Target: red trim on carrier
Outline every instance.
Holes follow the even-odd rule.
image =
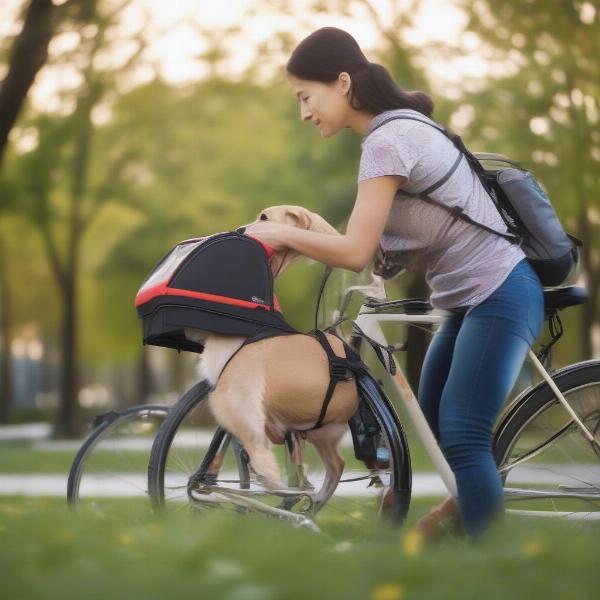
[[[137,296],[135,302],[136,307],[140,306],[159,296],[165,296],[167,295],[188,297],[220,303],[254,309],[260,308],[270,311],[271,307],[266,304],[253,302],[229,297],[183,289],[172,288],[168,287],[167,283],[164,282],[152,287]],[[276,297],[274,297],[274,305],[276,311],[281,312],[281,307]]]
[[[260,239],[248,234],[245,234],[246,236],[251,238],[257,242],[261,244],[261,245],[265,250],[269,259],[271,259],[275,252],[273,248],[272,248],[267,244],[261,240]]]

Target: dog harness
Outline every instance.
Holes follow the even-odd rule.
[[[319,416],[314,426],[305,430],[299,431],[309,431],[317,429],[321,427],[325,418],[328,406],[330,402],[338,382],[350,380],[361,373],[367,372],[366,366],[355,351],[344,341],[339,338],[342,342],[346,356],[342,357],[336,355],[323,331],[316,329],[308,333],[317,338],[327,355],[329,364],[330,380]]]
[[[316,338],[321,345],[327,356],[329,366],[330,380],[325,395],[321,410],[315,425],[307,429],[302,430],[298,429],[295,431],[304,432],[311,431],[322,427],[327,411],[329,405],[338,382],[351,380],[355,376],[367,372],[367,367],[356,352],[343,340],[337,336],[342,341],[346,357],[336,355],[323,331],[315,329],[303,335],[309,335]],[[244,346],[274,336],[265,332],[259,332],[256,334],[248,337],[226,362],[221,371],[221,374],[233,358]]]

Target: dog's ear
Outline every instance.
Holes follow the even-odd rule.
[[[340,233],[322,217],[319,214],[312,212],[309,213],[310,223],[310,229],[315,232],[328,234],[331,235],[340,235]]]
[[[307,230],[311,228],[311,213],[300,207],[291,207],[286,210],[284,217],[286,223],[290,225],[298,228]]]

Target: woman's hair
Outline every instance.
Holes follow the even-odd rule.
[[[362,110],[375,115],[387,110],[400,109],[413,109],[427,116],[432,116],[434,104],[431,98],[423,92],[417,91],[408,92],[401,89],[394,81],[384,66],[369,62],[353,37],[345,31],[331,27],[325,27],[314,32],[302,41],[294,50],[286,66],[287,73],[302,79],[327,83],[335,81],[341,72],[347,72],[351,76],[350,105],[356,110]]]

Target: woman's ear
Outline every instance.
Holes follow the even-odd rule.
[[[341,72],[338,77],[338,82],[339,88],[343,95],[347,95],[350,91],[352,83],[350,75],[346,72]]]

